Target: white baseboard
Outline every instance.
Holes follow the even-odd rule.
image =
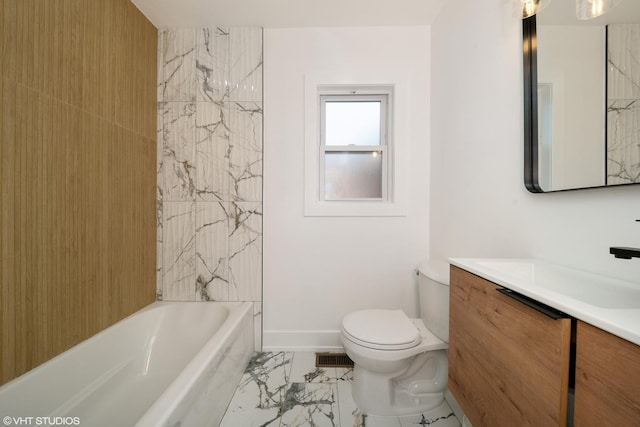
[[[263,351],[297,351],[332,352],[343,352],[344,350],[340,340],[340,330],[308,331],[295,330],[277,331],[264,330],[263,334]]]

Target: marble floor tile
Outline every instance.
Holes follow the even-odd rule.
[[[317,426],[318,427],[335,427],[340,425],[339,416],[337,409],[337,392],[335,384],[327,383],[314,384],[310,383],[291,383],[287,391],[283,404],[281,412],[281,427]]]
[[[439,407],[423,414],[418,415],[394,417],[382,417],[370,415],[361,416],[361,424],[354,424],[354,426],[361,427],[422,427],[426,426],[441,427],[460,427],[460,423],[447,403],[443,402]]]
[[[460,427],[460,423],[446,402],[436,409],[420,415],[397,417],[382,417],[360,414],[351,396],[351,382],[353,378],[353,369],[339,368],[315,368],[315,354],[311,352],[266,352],[256,354],[250,362],[221,423],[221,427],[243,427],[247,426],[276,427],[403,427],[421,426],[446,427]]]
[[[268,352],[256,354],[251,360],[230,403],[220,427],[269,426],[276,427],[280,425],[281,410],[287,391],[289,383],[289,376],[293,354],[288,352]]]
[[[315,366],[315,353],[311,352],[295,352],[292,365],[290,380],[293,383],[335,383],[337,380],[337,375],[336,368],[320,368]]]
[[[441,406],[421,415],[415,416],[407,416],[399,417],[400,427],[421,426],[453,427],[460,427],[460,423],[453,413],[453,411],[447,403],[443,402]]]
[[[336,378],[337,382],[344,381],[349,382],[353,381],[353,368],[336,368]]]
[[[361,427],[401,427],[400,420],[396,417],[382,417],[370,415],[360,417],[362,418],[359,420]]]
[[[336,383],[338,394],[338,411],[342,427],[364,427],[363,418],[359,412],[351,394],[351,384],[350,380],[341,380]],[[350,378],[352,379],[352,374]]]

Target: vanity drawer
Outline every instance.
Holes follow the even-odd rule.
[[[474,427],[553,426],[566,426],[567,414],[571,329],[571,318],[554,319],[497,291],[500,286],[456,267],[451,266],[449,366],[449,387]]]
[[[603,426],[632,427],[640,426],[640,347],[630,342],[578,320],[576,335],[576,374],[574,423],[575,427],[599,427]]]

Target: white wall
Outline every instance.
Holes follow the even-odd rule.
[[[538,257],[640,283],[640,259],[619,260],[608,254],[609,245],[640,246],[640,224],[633,220],[640,218],[640,186],[586,190],[547,194],[530,194],[522,185],[523,173],[522,41],[520,20],[511,8],[512,3],[501,0],[449,0],[432,28],[432,96],[430,245],[432,255],[450,257]]]
[[[420,262],[428,257],[429,135],[430,29],[426,27],[361,28],[266,29],[264,33],[264,99],[265,103],[264,150],[264,348],[330,349],[340,346],[338,333],[342,316],[351,311],[364,308],[403,308],[411,317],[418,313],[416,269]],[[328,70],[345,76],[366,74],[369,69],[405,70],[413,88],[410,104],[409,202],[408,215],[404,217],[307,217],[303,216],[304,198],[304,74]]]

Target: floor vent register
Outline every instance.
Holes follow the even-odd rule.
[[[347,354],[343,353],[316,353],[316,367],[334,368],[353,368],[354,362],[349,358]]]

